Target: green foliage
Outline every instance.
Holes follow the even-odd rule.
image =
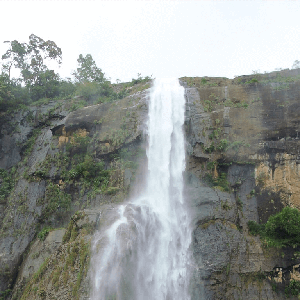
[[[206,78],[202,78],[201,80],[201,84],[206,84],[207,83],[207,79]]]
[[[34,129],[31,136],[26,142],[24,145],[25,150],[24,153],[25,156],[30,155],[34,147],[35,143],[36,140],[41,131],[38,127],[37,129]]]
[[[270,216],[266,224],[258,224],[253,221],[248,221],[248,227],[251,234],[255,235],[259,234],[266,244],[268,246],[281,248],[282,247],[291,246],[295,247],[300,245],[300,238],[299,234],[300,228],[300,212],[297,208],[285,207],[282,211],[274,215]]]
[[[73,149],[75,148],[81,152],[86,152],[91,138],[87,135],[86,136],[82,136],[79,134],[75,134],[73,135],[73,139],[70,144],[69,142],[68,145],[67,143],[66,150],[69,152]]]
[[[49,256],[42,264],[37,272],[33,275],[32,279],[34,283],[37,283],[41,278],[45,272],[47,268],[50,258]]]
[[[114,195],[121,189],[118,187],[108,187],[104,192],[105,194],[110,195]]]
[[[87,54],[85,57],[81,54],[80,54],[78,59],[77,60],[79,67],[78,67],[76,72],[73,73],[76,79],[76,81],[80,83],[93,82],[101,83],[105,81],[104,74],[100,68],[98,68],[91,54]]]
[[[49,98],[42,97],[44,98],[40,98],[40,99],[35,101],[31,103],[31,105],[36,106],[40,106],[50,104],[48,103],[52,100]]]
[[[5,54],[2,55],[3,66],[3,70],[8,74],[9,80],[10,78],[11,68],[14,67],[22,69],[24,66],[24,61],[27,51],[27,45],[24,43],[19,43],[18,41],[14,40],[10,42],[9,41],[3,42],[5,43],[9,43],[10,45],[9,49],[7,50]]]
[[[234,102],[229,98],[224,102],[224,106],[227,107],[241,108],[242,107],[246,109],[247,107],[248,109],[248,104],[242,101],[243,102]]]
[[[6,200],[14,186],[14,183],[13,174],[15,170],[14,168],[11,172],[10,170],[10,172],[0,168],[0,177],[1,181],[0,190],[0,203],[6,203]]]
[[[141,73],[139,73],[137,74],[138,78],[136,79],[133,78],[131,82],[132,83],[130,83],[126,86],[132,86],[140,83],[144,83],[150,80],[152,78],[148,76],[144,77],[141,76]]]
[[[76,88],[74,84],[73,83],[70,78],[66,78],[68,79],[62,80],[59,83],[58,91],[59,89],[59,96],[65,98],[73,96],[75,92]]]
[[[237,203],[237,207],[241,210],[243,209],[243,202],[242,201],[238,196],[236,202]]]
[[[47,186],[45,194],[45,199],[47,204],[43,212],[44,219],[48,219],[55,211],[57,213],[56,214],[60,212],[65,212],[70,210],[71,202],[71,195],[67,194],[62,190],[59,187],[59,186],[51,182]]]
[[[300,79],[300,75],[292,76],[281,76],[281,75],[279,72],[274,80],[274,78],[270,79],[265,79],[260,81],[260,83],[267,84],[274,83],[278,83],[280,87],[280,85],[285,85],[286,83],[290,83],[299,81]]]
[[[295,69],[300,68],[300,61],[299,60],[295,60],[292,66],[292,69]]]
[[[17,105],[28,104],[31,100],[36,101],[42,98],[54,98],[60,96],[65,97],[74,93],[74,84],[69,81],[61,80],[58,74],[53,71],[48,69],[45,62],[50,59],[54,60],[59,64],[61,63],[62,53],[60,48],[52,41],[46,41],[36,35],[30,34],[28,43],[20,43],[15,40],[11,42],[7,42],[9,46],[5,54],[2,55],[2,74],[0,77],[0,110],[4,111],[11,108],[16,109]],[[11,78],[11,68],[16,68],[20,70],[20,79]]]
[[[227,200],[224,202],[222,199],[221,201],[221,205],[222,209],[227,211],[231,209],[231,206],[229,205]]]
[[[59,87],[60,83],[59,81],[60,79],[58,74],[57,74],[52,70],[46,70],[42,72],[39,72],[39,74],[35,81],[31,86],[31,98],[34,102],[35,101],[43,97],[48,98],[53,98],[59,96]]]
[[[259,82],[257,81],[259,80],[255,77],[245,82],[245,84],[250,84]]]
[[[269,179],[269,175],[264,172],[261,172],[257,177],[256,179],[257,183],[258,186],[262,187],[267,183],[265,182]]]
[[[127,129],[123,129],[124,128],[120,129],[113,129],[107,134],[107,138],[112,146],[116,147],[124,143],[128,137],[129,137],[130,133]]]
[[[287,297],[300,295],[300,281],[293,280],[292,279],[287,287],[285,287],[285,294]]]
[[[215,161],[211,161],[207,163],[207,169],[209,170],[213,170],[215,166],[216,164],[217,166],[217,162]]]
[[[83,82],[85,83],[78,84],[76,90],[77,94],[82,97],[86,100],[94,100],[99,97],[99,84],[96,82]]]
[[[83,162],[76,164],[66,175],[66,180],[80,180],[84,182],[89,186],[93,187],[95,189],[103,189],[107,187],[109,180],[109,171],[105,169],[104,162],[100,161],[101,162],[94,162],[92,156],[86,155]]]
[[[31,291],[33,284],[35,284],[39,282],[47,269],[49,261],[50,261],[50,257],[48,257],[42,264],[39,269],[32,277],[25,287],[24,291],[20,300],[25,300],[30,298],[28,297],[31,292]],[[40,297],[41,296],[45,293],[44,290],[40,290],[39,293]]]
[[[100,103],[111,102],[116,100],[121,99],[127,95],[127,91],[126,89],[122,89],[119,93],[114,92],[113,87],[113,86],[109,81],[105,81],[101,83],[95,82],[85,82],[77,84],[76,91],[77,94],[82,97],[86,100],[89,101],[93,101],[96,103]]]
[[[299,234],[300,228],[300,212],[297,208],[285,207],[282,211],[270,217],[267,222],[265,228],[266,234],[270,241],[274,240],[279,241],[283,245],[300,245],[300,238]]]
[[[216,178],[215,178],[210,174],[206,173],[204,177],[204,180],[209,186],[218,188],[219,189],[226,192],[230,192],[230,185],[228,181],[227,182],[227,177],[226,173],[220,173],[218,177]]]
[[[240,147],[250,147],[250,144],[245,143],[245,141],[234,141],[236,142],[230,143],[231,144],[227,147],[230,148],[237,152],[239,151]]]
[[[209,135],[209,139],[212,139],[210,140],[214,139],[218,139],[221,132],[221,128],[216,128],[218,129],[214,129],[212,133]]]
[[[97,103],[111,102],[126,97],[129,93],[140,91],[150,87],[149,83],[134,89],[129,89],[140,83],[147,83],[151,78],[147,76],[143,78],[139,72],[137,79],[133,78],[131,82],[124,84],[120,84],[123,88],[116,91],[110,81],[106,79],[102,70],[98,67],[90,54],[84,56],[80,54],[78,60],[78,68],[74,73],[76,84],[73,83],[70,78],[62,79],[53,70],[49,70],[46,64],[47,59],[51,59],[60,64],[62,57],[61,49],[52,41],[46,41],[36,35],[30,34],[28,43],[20,43],[15,40],[11,42],[6,42],[9,46],[6,52],[2,56],[2,72],[0,76],[0,111],[14,111],[21,106],[26,105],[33,101],[36,102],[43,98],[48,99],[56,99],[59,97],[65,98],[73,96],[75,93],[80,96],[86,101],[91,101]],[[11,77],[11,68],[16,68],[20,70],[21,77],[17,79]],[[71,106],[71,112],[87,105],[87,102],[75,103]],[[40,102],[38,105],[45,104]]]
[[[218,145],[217,150],[222,151],[220,152],[225,152],[228,148],[230,146],[230,142],[226,139],[221,139]]]
[[[31,86],[36,85],[41,75],[48,70],[44,62],[47,59],[51,59],[56,60],[60,65],[62,54],[61,50],[52,40],[45,41],[41,38],[33,34],[29,36],[29,43],[22,43],[22,44],[15,40],[9,43],[10,47],[2,57],[2,59],[4,62],[4,70],[8,70],[7,71],[10,77],[10,68],[13,66],[20,69],[23,80],[27,86]]]
[[[73,103],[69,109],[70,112],[75,111],[84,107],[87,106],[87,101],[85,100],[82,100],[74,102]]]
[[[11,106],[11,102],[15,99],[13,94],[12,93],[8,76],[4,74],[1,74],[0,77],[0,111],[5,111],[10,104]]]
[[[248,221],[248,223],[247,223],[250,234],[255,236],[261,234],[263,234],[265,230],[265,225],[263,224],[259,224],[254,221]]]
[[[72,294],[74,298],[75,299],[79,299],[79,297],[78,293],[83,277],[86,276],[86,267],[89,263],[90,255],[90,245],[89,243],[85,243],[83,239],[80,240],[79,249],[79,263],[80,267],[79,272],[77,276],[77,280],[75,286],[74,284]]]
[[[208,153],[212,153],[215,149],[215,147],[214,142],[212,142],[209,147],[205,148],[204,149],[205,152]]]
[[[0,292],[0,300],[4,300],[8,298],[10,295],[12,291],[11,289],[8,289],[2,292]]]
[[[48,234],[51,230],[51,228],[49,227],[45,227],[38,233],[37,237],[42,241],[44,241],[46,238]]]

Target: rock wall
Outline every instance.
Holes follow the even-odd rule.
[[[113,103],[104,103],[76,109],[77,98],[46,103],[10,114],[3,114],[0,120],[1,129],[0,142],[0,167],[8,173],[0,173],[1,180],[0,203],[0,298],[9,299],[89,299],[89,274],[90,242],[96,228],[102,230],[114,219],[116,206],[138,192],[146,162],[144,132],[147,116],[148,83],[135,86],[130,95]],[[186,92],[186,113],[185,122],[187,158],[185,177],[186,184],[185,197],[189,207],[193,229],[192,244],[190,248],[193,258],[190,266],[192,299],[285,299],[284,290],[293,279],[299,280],[300,248],[266,248],[258,236],[252,236],[248,230],[247,221],[266,222],[270,215],[278,212],[287,205],[300,209],[299,190],[299,179],[300,83],[300,69],[238,77],[232,80],[224,78],[180,78]]]
[[[147,115],[148,82],[135,85],[127,91],[128,96],[120,100],[76,109],[80,103],[80,98],[52,101],[35,106],[30,106],[18,112],[8,112],[2,115],[0,142],[0,212],[0,299],[52,299],[56,297],[60,299],[85,299],[83,291],[89,265],[89,241],[96,225],[88,221],[86,226],[82,227],[75,220],[77,211],[87,213],[86,209],[101,213],[106,206],[112,207],[125,200],[138,189],[138,185],[132,188],[132,182],[140,175],[139,166],[145,165],[144,128]],[[86,253],[80,253],[82,247],[87,248]],[[68,232],[72,233],[70,237],[65,237]],[[68,288],[61,286],[62,281]],[[84,263],[85,269],[80,269]]]
[[[257,236],[249,235],[247,221],[266,222],[269,216],[278,212],[287,205],[299,208],[298,186],[300,181],[298,169],[299,142],[298,137],[300,114],[300,82],[299,69],[236,78],[232,80],[221,78],[180,78],[186,89],[186,124],[188,158],[186,176],[186,196],[190,204],[194,229],[191,250],[193,254],[194,262],[191,268],[193,273],[191,290],[193,299],[285,299],[284,290],[293,278],[299,278],[299,267],[298,249],[285,249],[266,248]]]

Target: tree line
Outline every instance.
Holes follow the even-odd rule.
[[[28,43],[21,43],[16,40],[3,42],[8,45],[8,50],[1,56],[0,93],[0,111],[5,111],[9,109],[13,109],[22,104],[28,105],[42,98],[48,98],[53,99],[72,97],[75,93],[87,100],[92,100],[98,103],[116,100],[126,96],[126,84],[120,92],[115,92],[110,81],[96,64],[91,54],[84,55],[80,54],[77,60],[78,67],[72,74],[74,79],[68,78],[64,79],[57,73],[53,70],[49,69],[47,65],[49,61],[53,61],[59,66],[62,62],[62,52],[61,48],[57,46],[55,42],[48,40],[47,41],[31,33]],[[150,77],[142,77],[138,73],[138,78],[133,80],[129,85],[133,85],[143,81],[148,81]],[[20,74],[18,78],[12,78],[12,69],[18,69]]]

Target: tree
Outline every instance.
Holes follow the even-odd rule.
[[[36,84],[40,76],[48,70],[47,66],[45,64],[45,59],[51,59],[56,60],[61,65],[62,53],[61,48],[58,47],[54,42],[49,40],[45,41],[41,38],[33,34],[29,35],[29,43],[20,43],[15,40],[11,42],[7,41],[10,45],[10,47],[2,57],[3,63],[3,70],[7,73],[10,79],[10,71],[12,66],[19,68],[22,76],[23,80],[27,86],[31,86]]]
[[[44,72],[40,73],[35,83],[31,88],[31,96],[32,100],[37,100],[44,97],[47,98],[52,98],[59,95],[59,90],[60,78],[58,74],[57,74],[52,70],[48,70],[47,68]]]
[[[104,74],[100,68],[98,68],[91,54],[88,54],[84,57],[81,53],[78,58],[77,61],[79,65],[79,66],[75,72],[72,74],[76,77],[75,78],[78,83],[84,83],[91,82],[102,83],[106,80],[104,76]]]
[[[270,216],[266,224],[265,230],[268,236],[277,239],[283,239],[287,240],[290,244],[299,244],[300,240],[299,232],[300,228],[300,212],[297,208],[285,207],[283,210],[275,215]]]
[[[295,69],[300,68],[300,61],[299,60],[295,60],[293,64],[292,69]]]
[[[26,54],[26,44],[22,43],[22,44],[15,40],[11,42],[10,41],[6,41],[3,43],[10,43],[10,47],[6,52],[6,53],[2,55],[2,60],[5,61],[2,66],[3,68],[4,74],[5,72],[8,76],[10,81],[10,77],[11,69],[13,66],[17,68],[23,69],[24,65],[24,58]]]
[[[11,87],[9,83],[9,79],[7,74],[2,73],[1,75],[0,73],[0,111],[4,111],[6,110],[8,105],[14,100],[14,96],[13,96],[11,91]]]

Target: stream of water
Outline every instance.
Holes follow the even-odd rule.
[[[148,172],[144,191],[140,196],[129,203],[119,206],[116,219],[104,233],[98,233],[95,237],[93,244],[92,265],[92,286],[91,300],[186,300],[190,299],[188,291],[189,282],[187,268],[189,261],[189,248],[191,236],[188,216],[183,197],[183,172],[185,168],[185,147],[183,127],[185,106],[184,89],[179,83],[178,79],[155,79],[150,94],[148,129]]]

